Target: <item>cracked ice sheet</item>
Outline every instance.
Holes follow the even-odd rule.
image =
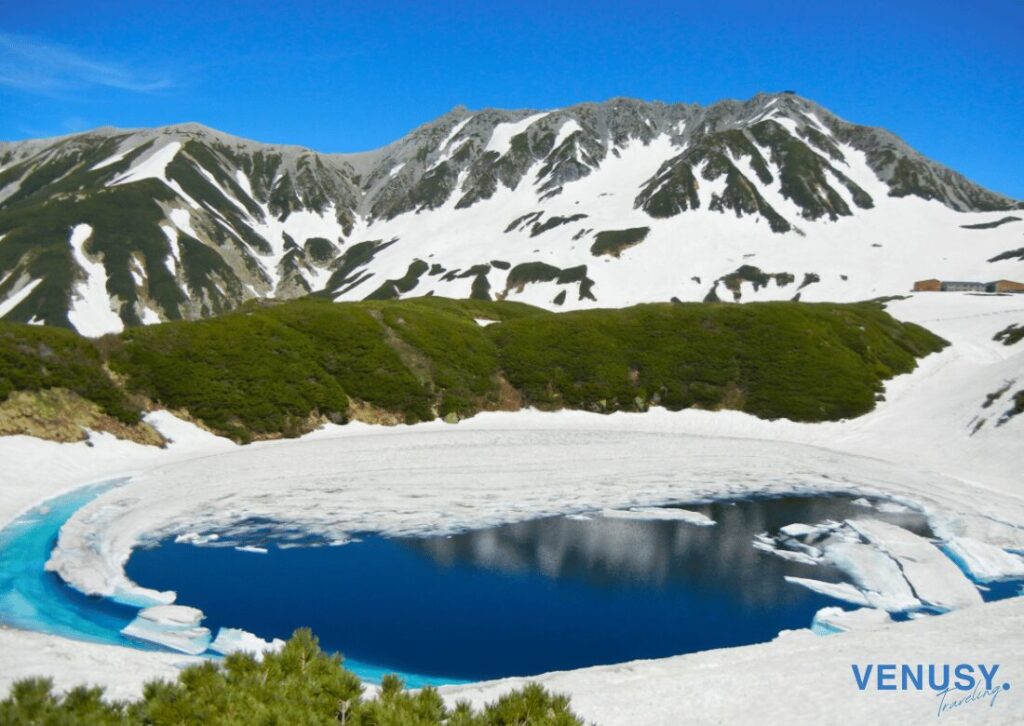
[[[941,550],[926,539],[897,526],[876,520],[866,519],[855,519],[846,522],[873,545],[886,553],[899,563],[904,576],[920,600],[940,609],[949,610],[977,605],[983,601],[977,589],[955,564]]]
[[[825,556],[830,562],[847,574],[864,593],[865,597],[872,606],[892,612],[897,612],[918,609],[921,605],[904,576],[898,563],[886,553],[871,545],[855,542],[835,542],[824,547]]]

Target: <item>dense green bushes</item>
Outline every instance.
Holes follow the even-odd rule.
[[[127,395],[141,394],[159,406],[187,412],[214,430],[244,442],[255,436],[299,435],[325,418],[341,422],[354,413],[363,418],[412,422],[522,404],[548,409],[564,407],[596,411],[641,410],[656,404],[675,410],[692,407],[740,409],[761,417],[816,421],[856,416],[871,410],[886,378],[914,369],[916,358],[940,349],[945,342],[920,327],[895,321],[877,304],[656,304],[555,314],[516,303],[423,298],[336,304],[313,298],[278,304],[254,303],[215,319],[133,328],[98,345],[62,330],[0,324],[0,390],[64,385],[123,418],[138,414],[126,408]],[[53,362],[43,365],[33,336],[47,339]],[[103,371],[104,360],[123,382],[119,389]],[[503,322],[480,327],[473,318]]]
[[[310,415],[343,421],[351,398],[412,423],[454,411],[468,416],[495,400],[497,361],[495,346],[472,317],[481,316],[497,320],[540,312],[526,306],[478,301],[421,300],[341,304],[309,299],[278,305],[252,304],[234,313],[207,320],[131,329],[122,336],[124,343],[111,354],[111,366],[126,376],[131,386],[162,406],[186,410],[215,430],[245,441],[249,436],[282,433],[289,436],[307,430]]]
[[[175,682],[156,681],[145,685],[143,698],[132,702],[105,702],[100,689],[81,687],[62,695],[54,695],[51,681],[36,678],[14,684],[7,699],[0,703],[0,723],[11,726],[85,724],[92,726],[176,725],[333,724],[357,726],[520,726],[579,726],[583,722],[570,711],[567,698],[550,694],[535,683],[508,694],[478,711],[461,702],[453,709],[447,708],[436,690],[428,687],[415,693],[407,692],[398,678],[386,675],[378,697],[365,699],[357,676],[341,667],[341,656],[324,654],[309,630],[298,630],[279,653],[267,653],[261,662],[246,654],[229,655],[221,665],[211,662],[185,669]]]
[[[783,417],[806,422],[857,416],[870,410],[885,378],[914,369],[915,358],[939,349],[944,343],[920,327],[897,322],[876,305],[765,303],[739,306],[730,304],[642,305],[620,310],[592,310],[512,322],[494,328],[506,376],[529,403],[541,406],[610,410],[634,410],[654,403],[676,410],[693,406],[736,408],[764,418]]]
[[[101,355],[92,341],[62,328],[7,324],[0,324],[0,402],[5,401],[12,391],[39,391],[54,388],[64,388],[96,403],[102,411],[130,425],[141,420],[138,408],[132,406],[124,392],[110,378],[103,369]]]

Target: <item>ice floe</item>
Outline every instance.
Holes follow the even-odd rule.
[[[267,641],[245,630],[233,628],[220,628],[215,639],[209,645],[209,650],[225,655],[237,652],[245,652],[250,653],[260,658],[264,652],[280,650],[284,645],[284,641],[276,638],[272,641]]]
[[[801,537],[813,534],[819,531],[818,527],[801,523],[793,523],[780,528],[780,533],[792,537]]]
[[[240,545],[233,548],[237,551],[260,554],[268,554],[268,549],[264,547],[255,546],[249,545]]]
[[[605,509],[601,511],[601,516],[606,518],[652,520],[664,520],[681,521],[700,526],[712,526],[716,524],[714,520],[699,512],[673,507],[634,507],[626,510],[614,509]]]
[[[952,557],[978,582],[993,582],[1013,579],[1024,578],[1024,558],[1006,551],[994,545],[966,537],[954,537],[946,543],[946,547]]]
[[[786,581],[797,584],[820,594],[857,605],[866,607],[871,605],[866,595],[858,588],[848,583],[835,583],[806,578],[791,576],[785,576]]]
[[[214,533],[206,535],[196,532],[186,532],[175,537],[175,543],[184,543],[200,545],[217,541],[220,534]]]
[[[861,608],[850,611],[837,607],[826,607],[818,611],[814,616],[811,627],[812,632],[821,635],[826,635],[854,630],[871,630],[886,626],[893,622],[891,617],[886,611],[873,608]]]
[[[143,609],[133,621],[120,632],[126,636],[158,644],[168,648],[192,655],[197,655],[206,651],[211,644],[211,635],[209,629],[199,625],[204,616],[202,611],[191,607],[175,605],[162,605]]]
[[[836,567],[848,577],[860,595],[854,596],[845,588],[833,592],[832,586],[824,587],[815,581],[795,577],[792,581],[819,592],[858,604],[863,603],[891,612],[904,612],[930,608],[942,611],[978,605],[982,600],[978,589],[937,544],[902,527],[878,520],[865,518],[811,525],[796,523],[782,527],[776,537],[763,533],[755,538],[752,546],[785,559],[812,564],[824,562]],[[948,551],[976,580],[983,582],[1024,577],[1024,560],[993,545],[965,537],[954,537],[945,544]],[[892,513],[908,511],[912,508],[898,504]]]

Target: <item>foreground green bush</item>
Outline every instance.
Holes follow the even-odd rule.
[[[254,303],[216,318],[135,328],[91,342],[67,332],[0,323],[0,397],[25,387],[66,385],[124,420],[138,414],[124,403],[134,397],[191,416],[213,430],[243,442],[260,437],[301,435],[326,419],[341,423],[354,416],[371,421],[414,423],[439,417],[465,418],[480,411],[531,406],[543,409],[571,408],[600,412],[644,410],[653,404],[676,410],[692,407],[741,410],[760,417],[818,421],[855,417],[871,410],[887,378],[913,370],[917,359],[942,348],[946,342],[919,326],[896,321],[876,303],[645,304],[626,308],[552,313],[518,303],[430,298],[339,303],[307,298],[280,304]],[[48,336],[61,344],[24,344],[35,336]],[[474,322],[481,317],[501,323],[484,327]]]
[[[267,653],[261,662],[246,654],[229,655],[221,664],[210,662],[186,668],[175,682],[157,681],[146,684],[142,698],[131,702],[105,702],[102,689],[81,687],[62,695],[54,694],[50,679],[30,679],[16,683],[0,706],[0,723],[6,726],[109,725],[240,725],[277,724],[376,726],[580,726],[583,722],[571,712],[567,698],[551,694],[535,683],[505,695],[478,711],[463,702],[448,710],[435,688],[426,688],[414,693],[405,690],[400,678],[385,676],[378,696],[365,699],[359,678],[341,666],[341,656],[324,654],[309,630],[298,630],[279,653]]]

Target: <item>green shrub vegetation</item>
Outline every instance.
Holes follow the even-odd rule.
[[[1014,345],[1024,338],[1024,324],[1013,323],[996,333],[992,340],[1001,341],[1004,345],[1009,346]]]
[[[104,701],[102,688],[78,687],[63,695],[54,694],[52,680],[36,678],[15,683],[8,697],[0,703],[0,723],[10,726],[87,724],[91,726],[232,725],[282,724],[370,726],[580,726],[583,722],[570,709],[567,697],[550,694],[538,684],[530,684],[476,710],[463,701],[448,709],[436,689],[428,687],[413,693],[396,676],[384,676],[378,696],[367,699],[357,676],[343,668],[341,656],[324,654],[309,630],[298,630],[279,653],[267,653],[260,662],[249,654],[232,654],[221,663],[210,662],[186,668],[174,682],[156,681],[146,684],[142,697],[134,701]]]
[[[591,253],[596,256],[605,255],[610,255],[614,257],[619,257],[623,251],[642,242],[650,232],[650,227],[638,227],[621,230],[611,230],[598,232],[594,236],[595,240],[591,247]]]
[[[736,270],[718,279],[732,293],[734,300],[739,301],[742,295],[742,282],[751,282],[755,291],[767,286],[773,279],[779,287],[784,287],[795,282],[794,274],[788,272],[776,273],[766,273],[754,266],[748,265],[743,265]],[[805,284],[809,284],[808,280],[814,281],[811,276],[817,277],[813,272],[805,276]]]
[[[691,407],[738,409],[760,417],[815,421],[853,417],[871,410],[884,380],[915,368],[916,359],[942,348],[946,343],[921,327],[896,321],[877,303],[841,304],[762,303],[746,304],[646,304],[629,308],[552,313],[516,302],[427,298],[339,303],[312,298],[282,303],[251,302],[221,317],[191,322],[177,321],[132,329],[93,342],[65,330],[0,323],[0,399],[11,391],[61,387],[74,391],[124,421],[138,420],[138,400],[188,414],[213,430],[243,442],[258,438],[299,435],[327,420],[342,422],[353,416],[368,420],[415,422],[454,415],[457,419],[519,403],[544,409],[573,408],[593,411],[644,410],[653,404],[676,410]],[[501,322],[484,327],[474,322],[477,317]]]
[[[916,367],[915,358],[940,349],[945,343],[922,328],[893,320],[879,305],[866,303],[852,305],[783,303],[729,304],[669,304],[640,305],[620,310],[588,310],[508,322],[492,330],[502,352],[502,366],[511,384],[520,390],[526,402],[541,407],[563,407],[605,411],[642,409],[653,403],[674,410],[692,407],[739,409],[763,418],[787,418],[800,421],[833,420],[861,415],[872,409],[883,380]]]
[[[1021,221],[1021,217],[1011,216],[1005,216],[1005,217],[992,221],[983,223],[960,225],[962,229],[980,230],[993,229],[1005,224],[1017,221]]]
[[[102,411],[129,425],[140,421],[140,411],[131,404],[124,391],[116,385],[103,368],[102,356],[94,342],[64,328],[34,326],[15,324],[0,324],[0,402],[5,401],[12,391],[27,391],[36,392],[53,388],[66,389],[96,403]]]

